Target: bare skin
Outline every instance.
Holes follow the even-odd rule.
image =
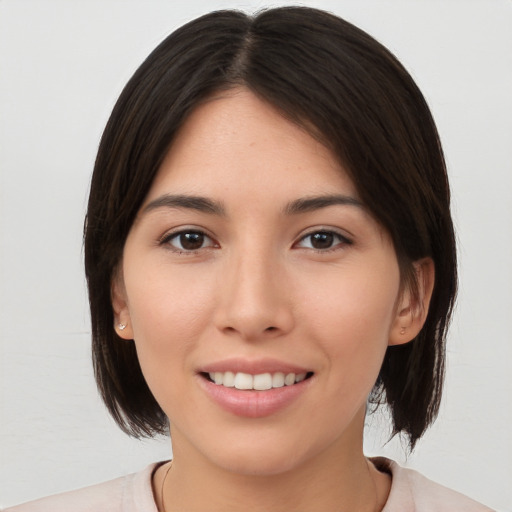
[[[121,268],[113,285],[113,304],[117,322],[127,326],[117,334],[128,341],[134,338],[141,367],[152,393],[170,419],[174,460],[165,480],[167,464],[155,471],[153,489],[159,510],[167,512],[190,511],[269,511],[374,512],[382,510],[390,489],[390,476],[376,470],[363,454],[362,439],[367,397],[377,377],[388,345],[408,342],[419,332],[425,319],[433,281],[433,265],[427,260],[417,263],[421,286],[419,304],[401,287],[399,266],[391,239],[360,202],[355,187],[332,152],[247,90],[239,89],[213,98],[199,107],[187,119],[161,167],[126,241]],[[257,369],[252,374],[279,372],[279,366],[304,368],[306,380],[292,384],[293,398],[263,412],[257,405],[225,407],[234,396],[236,405],[258,396],[259,390],[244,391],[213,382],[208,367],[218,365],[230,372],[229,364]],[[258,397],[272,403],[272,393],[262,392]],[[230,399],[219,402],[214,398],[219,392]]]
[[[357,471],[353,468],[344,475],[342,471],[327,478],[319,478],[313,466],[307,468],[300,474],[273,476],[256,480],[252,477],[240,478],[234,475],[224,480],[212,482],[207,474],[205,481],[191,482],[182,482],[179,475],[173,473],[172,462],[165,463],[156,470],[153,477],[153,493],[159,512],[169,512],[183,510],[197,511],[204,510],[205,503],[209,503],[208,510],[216,510],[215,504],[220,504],[219,510],[238,512],[240,508],[240,503],[244,503],[243,508],[249,512],[266,512],[270,510],[278,512],[303,511],[310,510],[342,512],[346,511],[377,512],[382,510],[387,500],[391,485],[391,475],[379,471],[368,459]],[[316,508],[306,508],[306,503],[315,503]],[[219,489],[218,484],[227,486],[224,490]],[[354,490],[358,491],[358,496],[354,498]],[[184,488],[188,491],[187,496],[183,492]],[[298,493],[297,488],[305,492]],[[198,487],[202,492],[197,492]]]

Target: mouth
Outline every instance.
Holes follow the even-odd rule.
[[[225,371],[227,372],[200,372],[201,377],[219,386],[227,388],[234,388],[238,390],[251,391],[262,391],[291,386],[307,380],[313,376],[313,372],[295,373],[291,372],[287,373],[282,372],[251,374],[249,373]]]
[[[242,359],[233,358],[229,360],[217,361],[201,368],[196,374],[199,379],[200,387],[213,402],[229,413],[240,417],[251,418],[263,418],[277,413],[286,410],[302,396],[306,395],[312,387],[314,372],[302,366],[298,366],[287,362],[269,358],[249,361]]]

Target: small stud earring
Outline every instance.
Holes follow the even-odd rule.
[[[125,329],[127,325],[122,323],[120,323],[119,322],[118,327],[120,330],[124,330]]]

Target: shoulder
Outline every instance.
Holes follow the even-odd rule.
[[[414,470],[403,468],[393,461],[380,457],[371,459],[378,469],[391,473],[392,477],[392,485],[388,500],[382,512],[485,512],[493,512],[491,509],[460,493],[432,481]]]
[[[77,490],[51,496],[9,508],[5,509],[4,512],[103,512],[107,510],[111,512],[158,512],[153,497],[151,482],[151,476],[158,464],[152,464],[140,472],[128,475],[109,481]]]

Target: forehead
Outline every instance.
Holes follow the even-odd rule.
[[[355,187],[335,155],[300,126],[286,119],[272,106],[244,88],[216,94],[200,105],[190,114],[175,138],[156,176],[146,202],[170,188],[177,193],[220,193],[224,195],[241,189],[281,191],[284,195],[307,194],[315,195],[341,192],[357,197]]]

